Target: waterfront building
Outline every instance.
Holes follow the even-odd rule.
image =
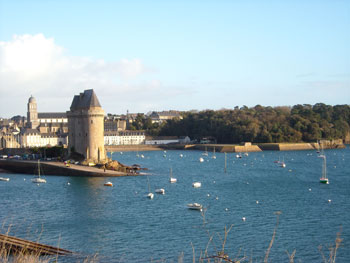
[[[74,96],[70,109],[67,113],[68,121],[68,148],[70,153],[76,152],[84,156],[88,160],[99,162],[105,159],[104,138],[104,112],[93,89],[85,90],[84,92]]]
[[[16,116],[6,122],[2,122],[0,133],[0,148],[18,148],[35,147],[56,146],[60,145],[63,146],[67,145],[68,131],[68,123],[66,113],[53,113],[49,112],[39,113],[38,111],[36,99],[32,96],[28,99],[27,108],[27,118],[20,116]]]
[[[145,144],[145,140],[146,136],[145,135],[145,131],[133,130],[126,130],[124,131],[118,131],[120,132],[112,131],[105,131],[104,136],[104,141],[105,145],[136,145]]]
[[[164,111],[158,112],[154,111],[149,115],[150,119],[151,117],[152,123],[162,123],[162,122],[176,118],[182,119],[182,116],[181,116],[179,111],[171,110],[169,111]]]

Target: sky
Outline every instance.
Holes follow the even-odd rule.
[[[73,97],[87,89],[94,89],[101,104],[106,113],[119,114],[167,110],[180,110],[231,109],[237,106],[292,106],[298,104],[324,103],[329,105],[350,104],[350,1],[346,0],[258,0],[178,0],[168,1],[132,0],[126,1],[98,0],[55,0],[0,0],[0,117],[8,118],[17,115],[26,116],[28,98],[32,95],[36,98],[39,112],[64,112],[69,110]]]

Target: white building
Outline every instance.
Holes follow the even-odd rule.
[[[21,147],[43,147],[50,146],[67,145],[67,138],[69,138],[65,135],[58,135],[55,133],[40,133],[39,130],[35,129],[27,129],[26,131],[20,134]]]
[[[124,130],[126,131],[105,131],[104,135],[104,139],[105,145],[135,145],[144,144],[145,142],[145,133],[146,132],[142,131]]]

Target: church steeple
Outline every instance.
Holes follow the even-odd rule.
[[[27,127],[32,129],[36,129],[39,125],[39,124],[36,99],[31,95],[31,96],[28,101],[27,108]]]

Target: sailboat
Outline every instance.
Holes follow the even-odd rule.
[[[138,147],[137,145],[137,150],[136,157],[140,157]]]
[[[213,154],[212,159],[216,159],[215,150],[215,146],[213,149]]]
[[[316,149],[317,147],[316,153],[320,153],[320,143],[317,139]]]
[[[169,178],[170,183],[176,183],[177,181],[177,179],[173,177],[172,172],[172,168],[170,168],[170,180]]]
[[[151,191],[150,189],[150,185],[148,175],[147,178],[148,186],[148,190],[149,194],[148,192],[147,196],[149,199],[153,199],[154,195]]]
[[[322,177],[320,179],[320,183],[327,184],[329,184],[329,181],[327,177],[326,168],[326,156],[323,154],[318,157],[323,158],[322,174]]]
[[[35,183],[46,183],[46,180],[40,177],[40,160],[38,160],[38,175],[31,179],[32,182]]]
[[[249,154],[248,154],[246,146],[245,147],[245,151],[244,156],[249,156]]]
[[[208,156],[207,146],[205,146],[205,152],[201,154],[204,156]]]
[[[286,166],[285,161],[284,163],[284,158],[283,156],[283,161],[279,162],[280,166],[280,167],[285,168]]]

